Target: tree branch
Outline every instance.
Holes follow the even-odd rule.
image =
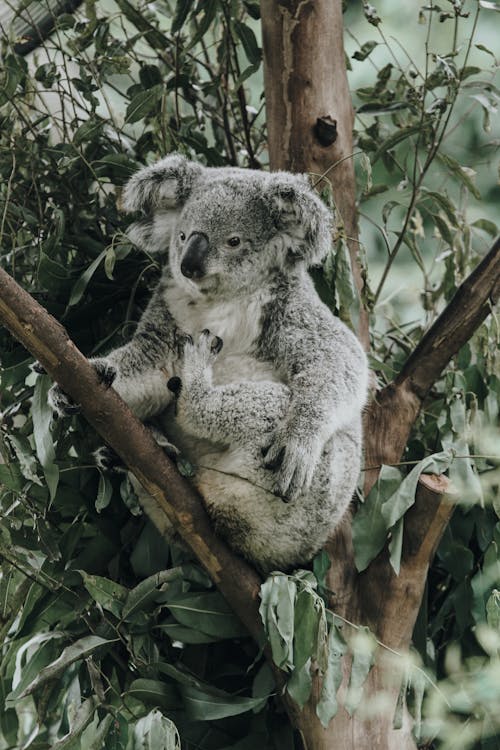
[[[451,359],[469,339],[490,313],[500,294],[500,238],[497,238],[489,252],[461,285],[448,305],[426,333],[406,362],[396,379],[377,394],[367,410],[365,421],[365,461],[368,466],[397,463],[400,459],[410,433],[427,393]],[[372,488],[380,469],[372,469],[365,474],[365,495]]]
[[[430,388],[454,355],[465,345],[482,322],[486,319],[500,295],[500,237],[498,237],[487,254],[457,290],[453,298],[419,343],[407,361],[395,381],[397,385],[409,379],[413,389],[422,401]]]
[[[99,381],[93,368],[69,338],[64,328],[4,271],[0,269],[0,320],[42,365],[53,379],[80,405],[87,420],[117,453],[157,503],[159,511],[164,513],[204,567],[232,608],[258,643],[263,643],[263,629],[258,609],[261,578],[245,561],[234,554],[214,532],[198,494],[178,473],[173,465],[142,424],[113,389],[108,389]]]

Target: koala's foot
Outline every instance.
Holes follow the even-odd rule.
[[[272,443],[262,450],[265,468],[276,471],[276,483],[274,493],[289,501],[295,501],[299,496],[308,492],[311,486],[312,480],[321,455],[322,447],[319,441],[313,438],[309,439],[303,436],[299,438],[294,436],[292,432],[285,426],[275,432]]]
[[[81,406],[75,402],[66,392],[61,389],[59,385],[55,384],[49,389],[48,396],[48,400],[50,405],[57,416],[63,417],[72,415],[81,412]],[[117,372],[115,368],[104,360],[93,360],[91,363],[97,375],[99,380],[106,388],[110,387],[116,378]]]
[[[204,329],[195,344],[190,337],[186,337],[183,348],[183,355],[180,367],[181,377],[171,377],[166,386],[175,394],[177,400],[182,395],[186,395],[185,389],[190,389],[196,385],[209,382],[211,377],[211,366],[222,348],[223,342],[221,338],[212,334],[209,330]]]
[[[116,453],[113,449],[108,446],[101,446],[92,453],[93,457],[98,468],[104,471],[120,473],[126,473],[126,468],[120,457]]]

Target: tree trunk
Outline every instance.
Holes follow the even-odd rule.
[[[364,286],[358,255],[358,234],[352,138],[353,112],[346,74],[343,41],[342,2],[337,0],[262,0],[261,5],[266,107],[270,169],[310,173],[320,189],[324,186],[321,177],[331,185],[334,200],[345,230],[350,252],[355,283],[361,296]],[[368,313],[362,304],[358,332],[365,349],[369,348]]]

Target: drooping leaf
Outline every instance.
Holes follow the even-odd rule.
[[[40,687],[48,681],[56,677],[74,662],[85,658],[97,650],[113,642],[98,636],[91,635],[82,638],[64,649],[60,656],[53,662],[43,668],[36,677],[23,691],[19,696],[19,699],[25,697]]]
[[[137,721],[134,727],[134,750],[181,750],[181,744],[179,735],[175,724],[168,718],[164,716],[157,710],[153,710],[146,716]]]
[[[137,699],[147,705],[157,706],[165,711],[169,711],[181,708],[181,702],[178,690],[171,684],[164,681],[143,678],[139,678],[131,682],[126,694]]]
[[[42,466],[49,491],[51,500],[54,499],[59,480],[59,469],[55,461],[55,453],[52,435],[50,428],[52,417],[52,411],[47,398],[48,390],[52,384],[49,377],[45,375],[40,375],[36,381],[32,404],[32,409],[33,431],[37,455]]]
[[[336,714],[338,709],[337,692],[342,681],[342,659],[348,649],[347,645],[340,631],[341,625],[335,616],[328,635],[328,660],[326,672],[324,676],[320,698],[316,707],[316,713],[322,724],[326,728],[329,724],[331,720]]]
[[[149,114],[157,105],[161,98],[163,90],[162,85],[156,85],[145,91],[141,91],[134,96],[127,108],[125,117],[125,121],[131,124],[137,122]]]
[[[234,716],[253,710],[256,707],[262,705],[262,699],[227,695],[223,696],[205,692],[197,688],[188,685],[182,687],[182,692],[187,715],[191,720],[212,721],[227,717]]]
[[[110,611],[117,617],[121,617],[123,604],[128,596],[128,589],[115,582],[101,576],[90,574],[83,570],[78,570],[83,579],[84,586],[97,604]]]

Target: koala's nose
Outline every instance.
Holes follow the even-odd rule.
[[[205,263],[209,249],[209,244],[207,236],[199,231],[191,234],[187,241],[183,258],[181,262],[181,273],[186,277],[196,279],[202,278],[205,274]]]

